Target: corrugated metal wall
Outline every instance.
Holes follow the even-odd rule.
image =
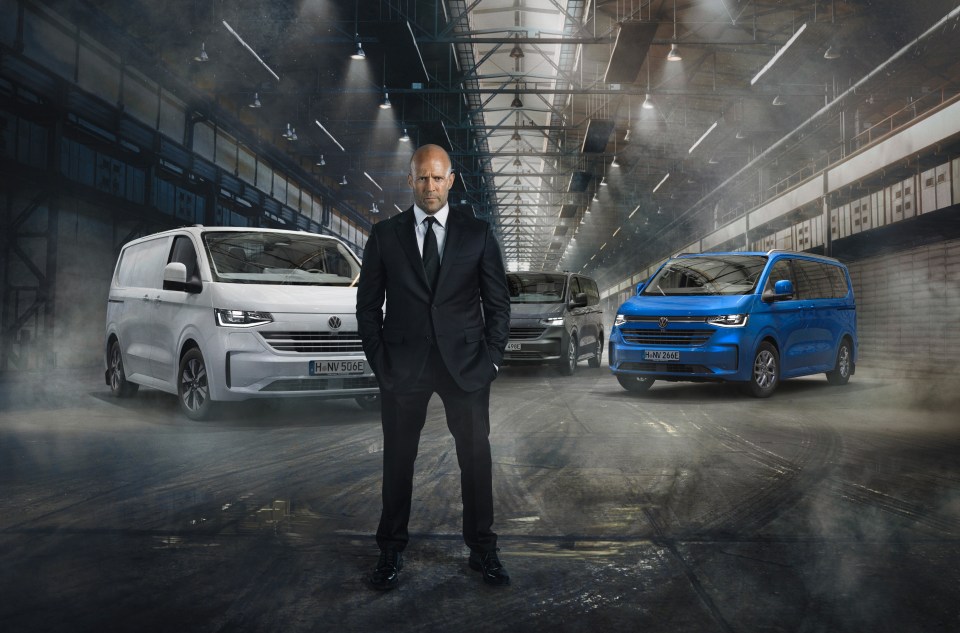
[[[960,240],[952,240],[876,256],[848,263],[857,299],[861,365],[881,369],[894,375],[905,372],[913,375],[930,372],[960,375]]]

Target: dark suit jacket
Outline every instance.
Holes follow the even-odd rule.
[[[410,390],[422,372],[434,341],[449,372],[463,391],[474,391],[488,385],[496,376],[509,335],[510,302],[501,252],[490,225],[467,214],[450,209],[437,287],[432,294],[425,274],[414,228],[415,216],[412,207],[398,215],[375,224],[365,247],[357,295],[357,320],[365,354],[384,389],[396,392]]]

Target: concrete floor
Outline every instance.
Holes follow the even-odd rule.
[[[361,411],[352,401],[298,401],[230,406],[216,422],[196,423],[177,414],[173,397],[144,389],[134,400],[111,399],[99,369],[3,377],[0,385],[0,630],[17,632],[98,631],[639,631],[650,632],[885,631],[960,631],[960,380],[908,377],[861,366],[848,387],[830,387],[822,376],[785,382],[770,400],[755,400],[724,384],[658,383],[643,397],[623,391],[605,368],[589,370],[583,362],[572,379],[545,368],[506,368],[492,391],[492,423],[498,532],[513,586],[490,589],[468,568],[460,534],[458,467],[438,399],[434,400],[421,444],[409,548],[399,590],[381,594],[363,583],[377,556],[372,534],[378,518],[381,444],[378,414]]]

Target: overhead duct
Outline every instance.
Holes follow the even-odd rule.
[[[585,192],[591,179],[591,175],[589,172],[581,171],[575,171],[571,174],[568,187],[568,191],[572,193],[580,193]]]
[[[634,83],[640,72],[659,25],[651,22],[622,22],[614,46],[604,77],[604,83]]]
[[[615,125],[614,121],[609,119],[589,119],[581,150],[582,153],[601,153],[605,152]]]

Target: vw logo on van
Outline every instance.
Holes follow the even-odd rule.
[[[661,329],[665,329],[667,326],[669,322],[668,318],[664,316],[660,316],[658,320],[658,324],[660,328]]]
[[[337,330],[342,326],[342,322],[340,318],[336,316],[331,316],[328,320],[328,326],[333,330]]]

